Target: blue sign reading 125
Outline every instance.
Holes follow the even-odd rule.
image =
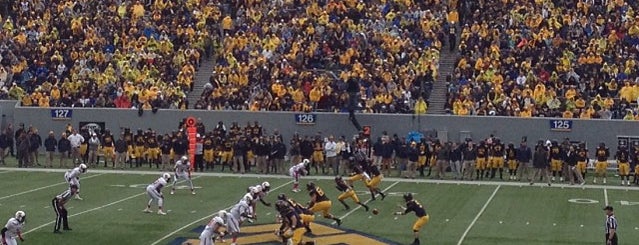
[[[72,117],[73,110],[71,109],[51,109],[51,116],[53,120],[70,120]]]
[[[308,114],[295,114],[295,120],[296,124],[308,125],[312,125],[316,123],[317,116],[318,115],[306,113]]]
[[[555,131],[571,131],[572,129],[572,125],[573,121],[571,120],[550,120],[550,130]]]

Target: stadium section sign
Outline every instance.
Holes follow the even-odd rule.
[[[73,110],[71,109],[51,109],[51,118],[54,120],[71,120],[73,112]]]
[[[573,121],[571,120],[549,120],[550,126],[550,130],[553,131],[557,131],[570,132],[572,129]]]
[[[296,124],[301,125],[313,125],[316,123],[317,119],[317,115],[315,114],[306,113],[304,114],[295,114],[295,120]]]

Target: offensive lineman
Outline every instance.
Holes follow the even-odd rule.
[[[350,198],[357,204],[360,205],[365,208],[366,212],[368,212],[369,208],[366,204],[360,202],[360,201],[352,186],[347,185],[346,183],[341,176],[336,176],[335,179],[336,187],[338,190],[342,192],[343,193],[339,195],[338,199],[344,206],[346,210],[350,209],[349,205],[346,204],[345,199]]]
[[[22,211],[18,211],[15,213],[15,217],[10,218],[7,223],[1,231],[2,239],[1,241],[3,245],[17,245],[16,237],[20,239],[20,241],[24,241],[21,233],[23,225],[26,220],[26,213]]]
[[[236,245],[237,240],[240,230],[240,224],[243,219],[250,219],[254,218],[250,215],[249,204],[246,200],[242,200],[236,204],[229,212],[224,211],[220,211],[219,216],[226,220],[227,227],[227,231],[232,237],[232,241],[231,245]]]
[[[333,220],[340,226],[342,222],[341,220],[330,213],[330,210],[332,206],[332,202],[330,200],[325,194],[325,193],[320,187],[316,186],[313,182],[309,182],[306,186],[308,191],[311,198],[310,203],[309,201],[308,209],[314,213],[318,212],[322,212],[324,218]]]
[[[225,231],[220,231],[220,228],[226,228],[226,226],[225,222],[222,217],[221,218],[218,212],[218,215],[212,218],[201,233],[199,238],[200,240],[200,245],[214,245],[214,236],[221,237],[225,235]]]
[[[80,174],[85,173],[86,173],[87,169],[87,165],[83,164],[80,164],[79,167],[76,167],[66,172],[65,171],[64,177],[65,181],[71,186],[75,185],[78,188],[75,195],[75,199],[79,200],[83,200],[79,195],[79,191],[80,185],[79,178]]]
[[[307,243],[302,243],[302,239],[305,232],[303,223],[300,217],[293,207],[290,206],[288,202],[282,200],[278,200],[275,205],[282,223],[276,234],[286,240],[288,244],[298,245],[303,244],[314,244],[313,242]]]
[[[371,176],[370,180],[366,182],[366,186],[369,190],[371,194],[371,200],[376,200],[375,196],[377,194],[381,195],[382,199],[383,200],[384,200],[386,196],[381,190],[379,186],[380,183],[383,178],[383,176],[378,166],[373,164],[369,164],[367,170],[367,171],[370,177]]]
[[[307,234],[308,233],[312,233],[312,231],[309,224],[315,221],[315,217],[312,211],[311,212],[308,208],[292,199],[293,198],[289,198],[284,194],[282,193],[278,195],[277,199],[279,200],[286,201],[296,212],[300,217],[305,226]]]
[[[292,191],[294,192],[298,192],[300,191],[299,186],[299,177],[302,176],[306,175],[306,169],[310,162],[310,160],[306,159],[305,158],[302,162],[297,164],[293,166],[289,169],[289,174],[294,180],[293,188]]]
[[[151,205],[155,200],[158,205],[158,209],[157,213],[161,215],[167,215],[163,210],[163,203],[164,199],[162,194],[161,189],[166,186],[168,181],[170,181],[171,177],[170,173],[164,173],[163,175],[151,184],[147,186],[146,190],[148,195],[150,199],[148,202],[146,209],[142,211],[146,213],[151,213]]]
[[[175,187],[178,181],[178,179],[183,179],[186,181],[188,181],[190,189],[192,194],[195,195],[193,184],[192,182],[190,169],[191,167],[187,156],[182,156],[180,160],[178,160],[175,164],[174,171],[175,177],[173,180],[172,189],[170,193],[172,195],[173,195],[175,191]]]

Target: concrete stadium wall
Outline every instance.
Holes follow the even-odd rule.
[[[74,108],[71,120],[52,120],[51,109],[16,107],[13,111],[3,101],[0,105],[7,122],[22,123],[38,128],[42,135],[51,130],[57,133],[64,129],[66,124],[70,123],[77,129],[80,122],[104,122],[106,127],[119,134],[121,128],[127,127],[133,130],[140,128],[152,128],[160,132],[168,132],[176,129],[181,119],[190,116],[203,119],[208,130],[215,126],[218,121],[223,121],[227,127],[236,120],[243,127],[247,121],[258,121],[270,132],[278,128],[288,142],[293,133],[298,132],[303,135],[313,135],[319,132],[326,134],[351,136],[357,133],[349,120],[347,114],[316,113],[317,119],[315,125],[296,125],[294,117],[295,113],[283,112],[202,111],[160,110],[155,114],[146,110],[142,116],[138,116],[137,110]],[[492,134],[502,138],[502,142],[511,142],[518,143],[524,135],[532,142],[538,139],[556,139],[561,141],[568,136],[571,140],[586,141],[592,147],[600,142],[604,142],[613,149],[617,144],[617,136],[635,136],[639,139],[639,123],[634,121],[584,120],[572,119],[572,130],[568,132],[550,131],[550,119],[538,118],[469,117],[442,115],[425,115],[417,117],[407,115],[358,114],[357,118],[361,125],[372,125],[372,135],[377,138],[383,130],[391,134],[396,133],[402,136],[413,130],[437,132],[437,137],[443,140],[457,141],[469,136],[475,139],[485,138]]]

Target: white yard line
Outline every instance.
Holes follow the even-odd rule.
[[[604,199],[606,207],[607,206],[609,205],[609,201],[607,189],[604,188],[603,190],[604,194]]]
[[[408,179],[389,177],[385,177],[384,180],[389,182],[412,183],[443,184],[464,185],[489,186],[499,186],[528,187],[530,182],[508,181],[472,181],[448,180],[422,179]],[[219,177],[254,178],[283,179],[289,179],[292,177],[285,175],[241,174],[210,172],[193,172],[192,176]],[[639,191],[639,187],[634,186],[596,185],[582,185],[557,184],[553,183],[550,187],[544,186],[544,188],[563,188],[586,189],[605,189],[618,190]],[[113,174],[144,175],[158,175],[164,172],[157,170],[116,170],[94,169],[89,169],[90,173]],[[29,172],[66,172],[66,169],[12,168],[0,167],[0,171],[13,171],[18,172],[22,171]],[[307,178],[322,180],[334,180],[334,176],[320,176],[314,175]]]
[[[342,216],[341,215],[340,219],[344,219],[345,218],[354,212],[362,207],[363,206],[359,205],[358,206],[348,212]],[[386,192],[387,191],[396,185],[400,183],[401,182],[397,181],[395,182],[383,190],[382,191],[382,192]],[[368,204],[371,200],[372,202],[372,198],[370,198],[363,204]],[[333,225],[337,223],[334,220],[332,223]]]
[[[13,172],[11,171],[0,171],[0,174],[7,173]]]
[[[398,181],[401,183],[415,183],[438,184],[463,185],[507,186],[522,187],[527,187],[530,182],[508,181],[476,181],[446,180],[424,179],[409,179],[385,177],[384,180],[390,182]],[[252,178],[262,179],[264,178],[273,179],[291,179],[291,177],[286,175],[241,174],[227,173],[210,173],[193,172],[192,176],[219,177]],[[585,189],[600,189],[639,191],[639,188],[635,186],[618,186],[596,185],[583,185],[557,184],[553,183],[550,187],[544,186],[544,188],[562,188]],[[109,174],[122,174],[145,175],[158,175],[163,173],[163,171],[155,170],[132,170],[128,169],[124,170],[89,169],[90,173]],[[29,168],[6,168],[0,167],[0,171],[29,172],[66,172],[66,169]],[[333,180],[336,176],[321,176],[313,175],[308,178],[320,180]]]
[[[0,197],[0,201],[1,200],[29,193],[37,191],[44,189],[50,188],[56,186],[65,184],[69,184],[66,182],[61,182],[59,183],[58,183],[33,189],[26,191],[10,195],[6,196]],[[101,174],[97,174],[88,176],[82,178],[82,180],[90,179],[91,178],[101,176],[106,174],[104,173],[99,173]]]
[[[212,213],[183,226],[173,231],[154,242],[150,245],[156,245],[168,238],[185,229],[195,224],[203,221],[211,217]],[[271,189],[271,192],[286,186],[292,183],[294,181],[290,181]],[[224,209],[226,210],[231,208],[235,205],[234,204]]]
[[[138,197],[147,193],[145,192],[137,194],[136,194],[119,200],[114,202],[109,203],[95,208],[87,210],[71,215],[67,216],[69,217],[73,217],[87,213],[99,210],[119,203]],[[46,226],[48,226],[54,223],[56,221],[52,221],[39,226],[38,226],[23,233],[23,234],[27,234],[34,231],[38,230]]]
[[[492,194],[489,198],[475,217],[462,235],[460,239],[457,244],[457,245],[461,245],[468,234],[477,221],[483,213],[490,203],[500,188],[502,186],[498,185],[495,189]]]

